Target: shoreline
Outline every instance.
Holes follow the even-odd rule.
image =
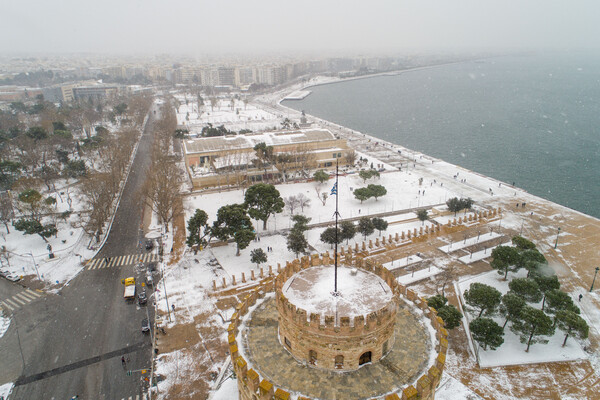
[[[585,217],[588,217],[600,222],[600,217],[593,216],[537,195],[531,193],[524,189],[517,186],[513,186],[508,183],[456,164],[426,154],[416,150],[410,149],[400,144],[390,142],[386,140],[378,138],[367,133],[360,132],[351,128],[327,120],[310,114],[305,114],[326,128],[333,127],[338,130],[341,135],[352,135],[358,138],[367,138],[376,143],[385,143],[391,148],[399,148],[414,155],[418,155],[437,162],[444,162],[454,167],[497,183],[500,183],[505,186],[524,193],[537,199],[565,209]],[[305,90],[310,87],[312,87],[344,82],[348,80],[363,79],[380,76],[381,74],[352,78],[346,78],[331,82],[316,83],[311,85],[307,85],[299,89],[293,89],[292,92],[280,91],[272,94],[277,96],[276,105],[280,107],[289,113],[301,114],[301,112],[295,109],[282,104],[285,99],[286,93],[292,93],[299,90]],[[434,68],[440,66],[460,63],[462,62],[454,62],[431,66],[421,67],[396,72],[392,75],[399,75],[402,73]],[[381,73],[385,74],[392,76],[388,73]]]

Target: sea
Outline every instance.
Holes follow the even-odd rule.
[[[393,76],[378,76],[311,87],[311,94],[303,100],[284,100],[284,105],[353,129],[432,156],[517,186],[533,194],[600,219],[600,53],[557,52],[509,55],[442,65],[407,71]]]

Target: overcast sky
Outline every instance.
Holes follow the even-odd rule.
[[[384,52],[479,49],[499,50],[527,48],[600,48],[600,0],[316,0],[87,0],[0,0],[0,53],[24,52],[179,53],[199,54],[204,53],[324,52],[328,51],[351,52]]]

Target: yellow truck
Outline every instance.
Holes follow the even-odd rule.
[[[123,279],[122,282],[125,286],[124,293],[124,298],[127,299],[134,299],[135,297],[136,288],[135,279],[134,277],[130,277]]]

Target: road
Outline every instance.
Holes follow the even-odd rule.
[[[93,270],[85,269],[57,294],[43,294],[39,298],[28,293],[32,301],[11,311],[14,320],[7,332],[0,340],[3,370],[5,365],[11,366],[0,373],[0,379],[16,382],[10,400],[49,399],[69,399],[76,394],[81,399],[123,399],[142,395],[141,372],[133,372],[131,376],[126,375],[127,370],[137,370],[149,367],[151,360],[151,340],[149,334],[141,333],[141,321],[148,315],[153,318],[152,297],[148,302],[148,306],[141,306],[124,300],[121,279],[133,275],[138,277],[138,291],[146,266],[136,269],[133,265],[109,266]],[[140,245],[142,237],[141,227],[142,219],[141,208],[137,200],[137,193],[144,179],[153,138],[152,127],[154,114],[150,112],[150,117],[144,131],[107,240],[95,258],[140,254],[147,252]],[[12,295],[22,289],[14,284],[3,281],[0,285],[12,285],[10,289],[0,286],[0,293]],[[121,361],[123,355],[129,360],[126,366],[122,366]]]

